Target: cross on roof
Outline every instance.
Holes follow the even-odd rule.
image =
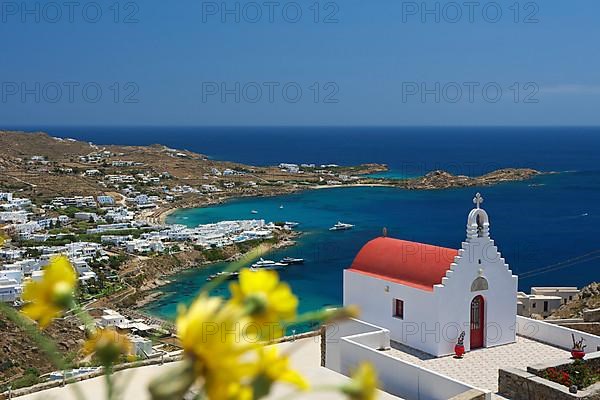
[[[479,209],[481,204],[484,202],[484,198],[482,197],[480,193],[477,193],[473,199],[473,203],[476,204],[476,208]]]

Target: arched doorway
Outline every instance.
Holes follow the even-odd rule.
[[[484,311],[485,305],[483,297],[480,294],[473,299],[471,303],[470,316],[470,348],[471,350],[483,347],[484,343],[484,328],[485,324],[484,317]]]

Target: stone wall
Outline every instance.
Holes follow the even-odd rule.
[[[527,371],[511,368],[499,369],[499,394],[514,400],[571,400],[575,399],[586,400],[600,400],[600,383],[597,383],[575,393],[570,393],[567,387],[543,378],[539,376],[546,368],[563,366],[573,362],[570,358],[556,361],[551,363],[539,364],[528,367]],[[600,352],[586,355],[586,362],[595,365],[600,364]]]
[[[579,322],[577,323],[561,323],[560,325],[567,328],[573,329],[591,334],[595,335],[600,336],[600,322]],[[597,351],[597,349],[593,349],[593,351]]]
[[[600,322],[600,308],[595,308],[597,309],[588,310],[584,310],[583,313],[583,318],[585,322]]]

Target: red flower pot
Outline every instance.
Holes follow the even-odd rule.
[[[460,345],[456,344],[454,349],[455,351],[456,357],[460,358],[464,355],[465,351],[464,345]]]
[[[580,360],[584,358],[585,354],[585,352],[581,350],[572,349],[571,352],[572,358],[575,359]]]

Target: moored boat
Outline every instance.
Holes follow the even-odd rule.
[[[288,265],[287,263],[277,262],[270,260],[265,260],[261,257],[260,260],[256,262],[251,265],[251,268],[258,269],[266,269],[271,270],[276,269],[280,269],[284,267],[287,267]]]
[[[339,222],[339,221],[332,227],[328,229],[331,231],[344,230],[348,230],[353,228],[354,226],[355,225]]]
[[[302,264],[304,263],[304,259],[301,258],[285,257],[279,261],[281,262],[279,263],[290,264]]]
[[[225,276],[226,281],[227,280],[231,280],[235,279],[239,276],[239,272],[231,272],[223,271],[211,275],[205,280],[207,281],[211,281],[220,277]]]

